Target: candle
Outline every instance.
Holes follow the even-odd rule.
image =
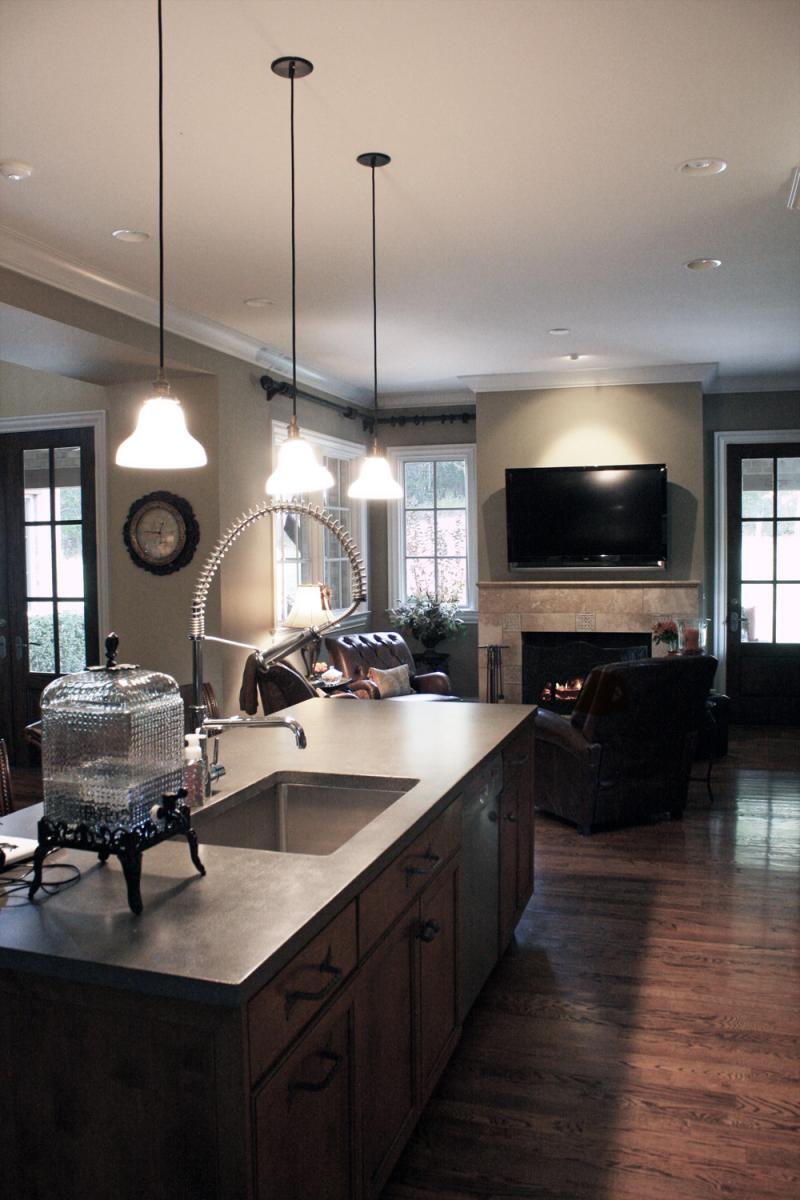
[[[683,647],[684,653],[695,653],[699,652],[699,629],[691,626],[685,626],[683,629]]]

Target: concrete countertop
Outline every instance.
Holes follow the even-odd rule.
[[[303,724],[309,742],[306,751],[298,751],[290,732],[280,729],[231,730],[220,739],[220,757],[228,770],[215,787],[212,802],[235,794],[280,771],[404,777],[420,781],[332,854],[314,856],[201,845],[201,856],[208,874],[201,878],[192,866],[186,841],[179,836],[144,853],[142,873],[143,913],[137,918],[128,908],[123,874],[115,859],[100,867],[95,854],[58,850],[47,862],[74,862],[83,873],[79,884],[47,897],[41,891],[32,904],[20,894],[0,903],[0,967],[211,1004],[237,1004],[254,993],[383,868],[386,862],[456,795],[463,779],[517,730],[535,710],[525,705],[339,702],[319,698],[284,710]],[[35,837],[40,805],[0,820],[0,833]]]

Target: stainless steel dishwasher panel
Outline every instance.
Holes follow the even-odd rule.
[[[460,1019],[464,1019],[497,961],[499,930],[499,798],[502,788],[502,759],[498,754],[480,772],[476,779],[470,783],[463,796],[461,919],[461,954]]]

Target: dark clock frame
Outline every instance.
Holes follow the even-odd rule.
[[[165,575],[173,573],[183,568],[192,560],[199,542],[200,531],[197,519],[189,502],[176,494],[164,491],[156,491],[147,494],[134,501],[130,506],[123,529],[123,540],[130,556],[135,565],[156,575]],[[183,544],[174,557],[165,562],[155,563],[146,558],[137,542],[133,528],[136,517],[143,509],[157,503],[172,507],[183,526],[184,533]]]

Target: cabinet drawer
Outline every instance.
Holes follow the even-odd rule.
[[[355,967],[357,959],[356,908],[354,901],[297,954],[285,968],[248,1003],[248,1017],[250,1069],[251,1083],[259,1078],[294,1037],[335,993]]]
[[[458,798],[366,888],[359,898],[359,926],[360,952],[362,957],[399,915],[441,869],[460,844],[461,826],[461,802]]]

